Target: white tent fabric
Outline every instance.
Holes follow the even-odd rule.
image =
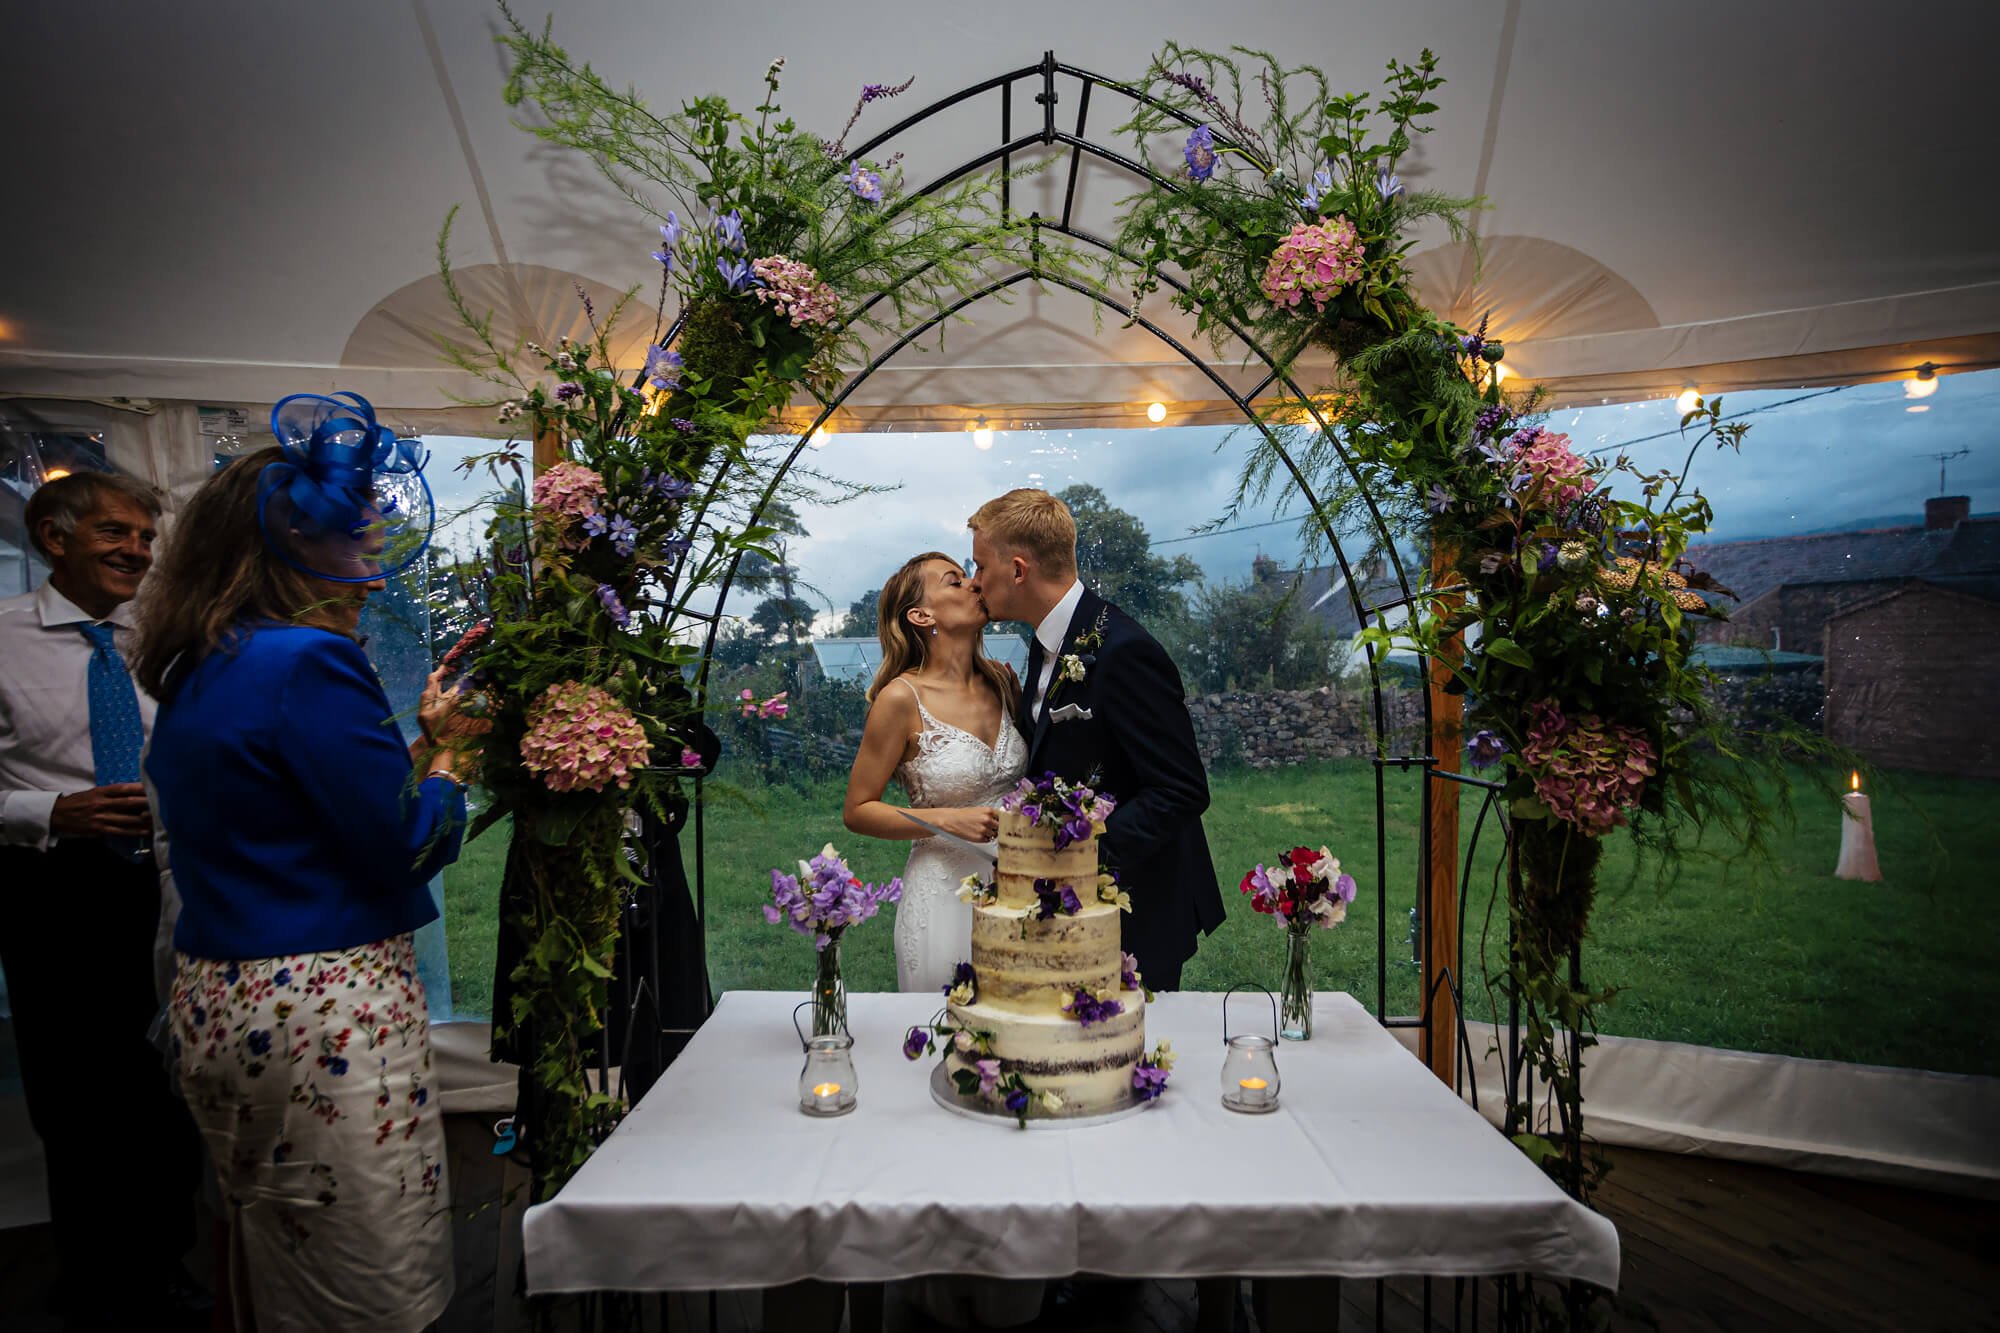
[[[1030,0],[988,7],[880,0],[665,7],[648,0],[566,0],[555,16],[558,40],[662,107],[711,90],[752,106],[766,59],[787,54],[786,108],[808,126],[838,127],[863,81],[918,79],[902,100],[871,110],[864,134],[981,79],[1055,56],[1112,78],[1135,78],[1161,39],[1267,48],[1324,67],[1340,87],[1376,88],[1384,61],[1434,47],[1448,76],[1440,113],[1403,174],[1420,185],[1486,195],[1483,271],[1437,237],[1416,258],[1428,299],[1468,323],[1490,310],[1514,371],[1577,401],[1904,375],[1925,359],[1951,370],[2000,362],[2000,200],[1984,120],[1970,100],[2000,33],[2000,6],[1965,0],[1902,13],[1812,0],[1612,6],[1584,0],[1438,0],[1392,7],[1353,0],[1251,0],[1224,6]],[[256,404],[299,390],[355,388],[415,428],[490,429],[490,414],[458,404],[479,388],[442,367],[428,333],[448,323],[432,272],[432,240],[448,208],[463,206],[454,247],[477,305],[494,308],[504,331],[548,338],[576,327],[575,283],[598,296],[652,281],[651,228],[577,159],[522,134],[502,103],[497,11],[484,0],[424,0],[366,5],[75,6],[35,0],[12,10],[0,110],[10,125],[15,198],[0,223],[10,277],[0,301],[0,393]],[[1142,329],[1094,324],[1082,297],[1020,290],[1013,304],[982,303],[941,347],[904,351],[851,398],[841,424],[1124,423],[1158,399],[1182,422],[1232,416],[1222,391]],[[1000,96],[974,98],[897,141],[920,182],[999,143]],[[1107,235],[1132,178],[1089,160],[1079,172],[1075,223]],[[1015,207],[1059,213],[1066,163],[1016,187]],[[1121,149],[1117,97],[1099,88],[1084,137]],[[1041,125],[1036,86],[1019,85],[1010,108],[1014,135]],[[1073,129],[1082,85],[1061,80],[1054,119]],[[1238,392],[1258,384],[1261,367],[1223,367]],[[1187,325],[1154,299],[1146,311],[1183,336]]]

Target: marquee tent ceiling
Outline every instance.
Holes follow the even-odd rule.
[[[1607,5],[1598,0],[1244,0],[1228,5],[1012,0],[1008,4],[787,0],[704,6],[655,0],[567,0],[555,14],[558,41],[659,106],[710,90],[751,106],[767,59],[786,54],[786,109],[809,126],[839,127],[861,83],[917,76],[914,89],[862,123],[866,134],[980,79],[1055,57],[1114,79],[1135,78],[1160,40],[1263,47],[1325,67],[1337,86],[1375,88],[1387,59],[1435,48],[1448,75],[1439,116],[1402,174],[1427,186],[1487,196],[1482,271],[1444,243],[1425,244],[1417,262],[1428,299],[1466,323],[1490,310],[1513,369],[1573,401],[1905,374],[1924,359],[1955,369],[2000,361],[2000,180],[1977,91],[2000,36],[2000,5],[1951,0],[1918,11],[1822,0]],[[432,274],[432,243],[448,208],[462,206],[453,249],[477,301],[498,310],[502,327],[546,338],[576,327],[575,283],[600,296],[653,279],[652,228],[575,157],[539,144],[509,122],[495,10],[481,0],[378,0],[343,6],[219,0],[181,6],[28,2],[11,10],[1,95],[15,190],[0,225],[9,278],[0,292],[0,393],[258,404],[301,389],[354,387],[416,427],[483,428],[491,416],[453,405],[477,387],[441,367],[428,330],[450,325]],[[843,417],[886,424],[1124,421],[1157,399],[1188,421],[1228,416],[1220,390],[1158,340],[1068,292],[1017,288],[1012,304],[982,303],[937,346],[905,350],[854,394]],[[956,166],[1000,142],[1000,94],[974,98],[899,140],[914,182]],[[1132,178],[1089,160],[1078,173],[1077,224],[1107,235]],[[1066,169],[1018,186],[1015,207],[1059,214]],[[1122,150],[1115,97],[1098,89],[1085,137]],[[1016,136],[1042,123],[1026,82],[1010,108]],[[1082,85],[1061,81],[1055,122],[1073,130]],[[1264,372],[1224,360],[1219,372],[1241,392]],[[1154,299],[1145,312],[1185,339],[1188,324]]]

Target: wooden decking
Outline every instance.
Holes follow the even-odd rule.
[[[1609,1324],[1619,1330],[1874,1329],[2000,1329],[2000,1204],[1696,1157],[1614,1149],[1597,1205],[1618,1225],[1624,1252],[1622,1284]],[[454,1126],[452,1163],[462,1219],[458,1229],[459,1292],[444,1333],[511,1333],[528,1328],[525,1311],[512,1294],[516,1254],[507,1223],[519,1206],[472,1210],[512,1187],[486,1156],[480,1125]],[[1470,1291],[1445,1280],[1430,1283],[1431,1323],[1423,1321],[1423,1283],[1391,1280],[1378,1290],[1372,1281],[1340,1284],[1337,1323],[1328,1291],[1305,1293],[1311,1318],[1297,1327],[1402,1330],[1453,1327],[1455,1297],[1462,1302],[1458,1327],[1473,1329]],[[1113,1309],[1043,1322],[1074,1333],[1193,1333],[1198,1323],[1194,1283],[1165,1281],[1125,1289]],[[28,1333],[57,1330],[41,1290],[50,1266],[46,1227],[0,1230],[0,1327]],[[726,1293],[716,1301],[716,1326],[726,1333],[746,1333],[765,1326],[756,1296]],[[882,1300],[885,1333],[926,1333],[929,1328],[893,1287]],[[707,1301],[676,1299],[666,1309],[673,1329],[709,1327]],[[1495,1323],[1494,1287],[1481,1283],[1476,1327]],[[1237,1328],[1269,1333],[1254,1313],[1245,1283]],[[660,1302],[647,1300],[645,1326],[658,1328]],[[106,1255],[107,1278],[116,1273],[118,1257]]]

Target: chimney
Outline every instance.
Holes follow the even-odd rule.
[[[1970,497],[1962,496],[1941,496],[1927,498],[1925,508],[1925,526],[1927,530],[1949,530],[1968,517],[1970,512]]]

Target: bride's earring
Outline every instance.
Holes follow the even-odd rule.
[[[930,636],[935,637],[937,630],[934,625],[930,630]]]

